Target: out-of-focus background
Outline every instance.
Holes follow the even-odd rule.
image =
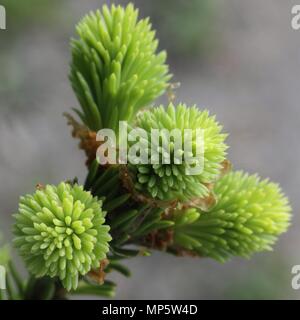
[[[300,218],[298,214],[300,207],[299,187],[300,177],[300,151],[299,144],[300,126],[299,83],[300,63],[300,31],[293,31],[291,27],[291,8],[297,1],[254,0],[250,1],[230,0],[225,1],[217,0],[138,0],[133,2],[140,8],[140,16],[150,16],[160,41],[160,47],[169,50],[169,60],[174,82],[180,81],[182,85],[177,91],[177,100],[209,108],[230,134],[228,141],[230,146],[229,157],[236,169],[244,169],[279,182],[291,201],[294,214],[292,227],[280,239],[273,252],[257,254],[249,262],[238,258],[223,265],[208,259],[176,258],[165,254],[156,253],[147,258],[138,258],[127,263],[132,270],[132,279],[114,277],[118,283],[118,299],[275,299],[300,298],[300,291],[294,291],[291,287],[291,267],[300,263]],[[11,238],[12,213],[16,212],[19,195],[32,191],[37,183],[55,183],[76,176],[83,182],[86,172],[84,156],[71,136],[62,114],[78,104],[68,82],[68,70],[70,58],[69,39],[74,33],[74,25],[87,12],[101,6],[104,1],[94,0],[0,0],[7,10],[7,31],[0,30],[0,226],[8,242]]]

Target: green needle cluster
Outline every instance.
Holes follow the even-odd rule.
[[[0,247],[0,264],[8,265],[9,277],[14,283],[13,287],[7,280],[7,299],[67,299],[67,291],[72,294],[88,294],[110,297],[115,293],[115,284],[104,277],[110,272],[115,270],[128,278],[130,271],[122,264],[123,259],[139,256],[149,256],[151,248],[178,254],[189,253],[194,256],[211,257],[223,263],[234,256],[249,257],[255,252],[270,250],[280,234],[286,231],[290,223],[291,211],[288,201],[277,184],[240,172],[229,172],[229,162],[226,158],[226,135],[222,131],[222,127],[209,112],[182,103],[156,107],[152,107],[156,99],[168,89],[169,101],[176,97],[171,91],[174,87],[168,83],[171,77],[166,61],[166,52],[158,52],[158,43],[148,18],[138,20],[138,11],[130,4],[124,7],[112,5],[86,15],[76,27],[77,35],[71,42],[72,58],[69,75],[71,84],[80,104],[80,108],[74,109],[81,120],[81,125],[69,116],[69,121],[73,126],[73,136],[80,139],[80,146],[87,154],[89,167],[84,186],[73,183],[39,186],[35,192],[21,197],[18,211],[14,216],[14,244],[23,258],[30,274],[29,280],[25,283],[9,260],[8,247]],[[119,121],[128,121],[128,129],[136,129],[143,133],[136,140],[128,138],[129,153],[124,152],[130,163],[101,164],[97,162],[96,151],[99,146],[95,131],[102,129],[113,129],[116,135],[115,153],[121,155],[124,139],[131,136],[132,131],[118,133]],[[145,154],[147,161],[139,162]],[[158,135],[153,138],[153,129]]]
[[[70,79],[82,109],[76,111],[84,123],[92,130],[97,131],[102,128],[118,129],[118,120],[131,121],[139,109],[148,105],[164,92],[168,85],[169,76],[168,68],[165,64],[166,52],[157,53],[158,42],[155,38],[155,33],[152,29],[148,19],[138,20],[138,10],[134,9],[133,5],[129,4],[126,8],[112,5],[110,9],[104,4],[102,11],[92,12],[82,19],[76,28],[79,39],[72,39],[72,58]]]
[[[226,175],[217,182],[215,186],[214,191],[218,199],[217,204],[208,212],[200,212],[195,209],[189,209],[188,212],[179,211],[175,219],[178,223],[175,229],[174,244],[197,253],[201,256],[207,256],[223,262],[234,256],[239,256],[247,258],[255,252],[266,250],[272,250],[272,246],[275,242],[280,234],[286,231],[290,223],[290,213],[291,209],[286,198],[283,194],[279,186],[266,180],[261,180],[255,175],[250,176],[242,172],[233,172]]]
[[[20,198],[19,211],[15,216],[16,222],[14,228],[15,237],[14,242],[25,262],[29,271],[37,277],[42,277],[47,275],[51,277],[59,277],[67,290],[76,289],[79,276],[87,273],[93,268],[98,268],[101,260],[105,259],[109,248],[108,243],[111,239],[109,232],[109,226],[105,225],[105,214],[102,210],[102,202],[95,198],[88,192],[84,191],[81,186],[62,183],[57,186],[47,185],[44,189],[38,190],[32,195],[27,195]]]
[[[210,116],[208,110],[200,111],[196,106],[188,107],[184,104],[178,104],[176,107],[170,103],[166,109],[162,106],[148,110],[139,114],[136,120],[136,127],[144,129],[147,133],[144,149],[151,148],[159,153],[160,162],[154,165],[151,152],[149,150],[149,164],[138,164],[131,167],[135,174],[136,180],[135,186],[138,190],[147,194],[152,197],[162,200],[190,200],[194,198],[207,196],[209,192],[207,184],[214,182],[220,173],[222,167],[222,163],[225,159],[227,146],[224,142],[226,134],[221,133],[222,128],[215,119],[215,116]],[[190,165],[186,159],[187,155],[195,158],[194,166],[198,165],[200,169],[198,174],[188,174]],[[190,129],[192,133],[190,144],[191,155],[185,152],[185,143],[184,138],[186,129]],[[151,131],[154,129],[159,130],[161,139],[158,141],[151,141]],[[171,135],[174,129],[180,133],[181,139],[179,146]],[[196,151],[197,143],[204,145],[200,155],[197,156]],[[169,162],[162,163],[162,160],[165,154],[169,154]],[[176,162],[177,158],[181,160],[181,163]],[[197,134],[202,136],[197,139]],[[198,128],[203,131],[197,131]]]

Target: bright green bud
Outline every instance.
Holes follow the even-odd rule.
[[[99,267],[99,262],[105,258],[109,248],[108,243],[111,239],[109,233],[109,226],[105,225],[105,214],[102,210],[102,202],[88,192],[84,191],[82,186],[61,183],[57,186],[49,185],[31,195],[27,195],[20,198],[19,211],[14,216],[16,220],[14,227],[15,237],[14,242],[25,262],[29,271],[37,277],[42,277],[47,275],[51,277],[59,277],[63,285],[67,290],[76,289],[80,275],[84,275],[94,268]]]
[[[175,107],[171,103],[166,109],[162,106],[145,111],[137,115],[136,127],[143,129],[147,132],[148,137],[142,149],[144,150],[148,149],[149,159],[149,164],[143,164],[131,165],[131,169],[134,174],[136,189],[150,197],[162,200],[177,200],[184,201],[207,196],[209,192],[207,184],[214,182],[219,175],[222,167],[222,163],[225,159],[227,146],[224,142],[226,135],[221,132],[222,128],[215,119],[215,116],[210,116],[208,111],[200,111],[196,106],[188,107],[184,104],[180,104]],[[196,160],[195,164],[200,170],[191,174],[189,171],[192,166],[187,161],[189,153],[188,151],[192,151],[190,155]],[[161,138],[158,145],[156,141],[151,140],[151,132],[156,128],[161,134]],[[152,150],[157,150],[159,154],[159,164],[153,164],[153,154]],[[184,140],[186,129],[191,129],[191,139]],[[172,131],[174,130],[179,133],[180,140],[172,136]],[[170,156],[164,164],[162,159],[168,152]],[[199,152],[196,151],[199,145]],[[190,149],[186,146],[190,145]]]
[[[167,65],[165,65],[166,57],[166,52],[157,53],[158,42],[155,38],[155,32],[151,30],[149,19],[138,20],[138,10],[134,9],[133,5],[129,4],[126,8],[112,5],[109,9],[105,4],[101,11],[92,12],[79,23],[76,30],[79,38],[72,40],[72,57],[70,78],[73,88],[82,107],[82,111],[77,111],[83,122],[92,130],[97,131],[102,128],[118,129],[118,120],[131,121],[139,109],[146,106],[163,93],[168,85],[167,83],[170,78]]]
[[[234,256],[248,257],[255,252],[266,250],[272,250],[272,246],[275,242],[280,234],[286,231],[289,225],[291,209],[289,205],[288,200],[283,194],[279,186],[266,180],[261,181],[256,175],[248,176],[250,175],[240,172],[234,172],[226,175],[216,183],[214,190],[218,199],[217,204],[208,212],[202,212],[200,216],[197,220],[178,225],[174,233],[174,244],[180,247],[195,252],[201,256],[207,256],[223,262]],[[185,212],[180,210],[177,214],[176,220],[184,219]]]

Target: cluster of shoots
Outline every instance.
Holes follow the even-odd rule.
[[[148,19],[138,19],[138,10],[131,3],[125,8],[118,6],[104,7],[85,16],[76,28],[77,34],[71,42],[71,52],[70,81],[80,104],[75,110],[79,123],[69,115],[69,120],[74,126],[73,135],[81,139],[81,147],[88,155],[88,175],[82,185],[76,180],[62,182],[58,185],[39,185],[34,193],[21,197],[18,211],[14,216],[14,244],[23,258],[30,276],[29,282],[24,283],[16,280],[18,292],[11,296],[22,298],[65,298],[69,294],[93,294],[103,296],[113,296],[116,285],[108,280],[109,272],[116,271],[128,277],[131,272],[121,263],[125,259],[139,255],[149,256],[153,250],[160,250],[170,254],[206,257],[222,262],[235,257],[249,257],[254,253],[271,249],[280,234],[286,231],[289,225],[291,210],[288,201],[277,184],[240,171],[234,172],[227,157],[226,134],[214,115],[194,105],[170,102],[167,106],[155,106],[155,100],[171,88],[169,68],[166,63],[166,53],[158,50],[158,41]],[[127,121],[131,128],[142,128],[150,138],[152,129],[184,131],[188,129],[192,131],[191,154],[196,155],[195,143],[199,129],[203,131],[203,170],[197,174],[186,175],[187,161],[177,163],[172,156],[176,153],[183,153],[182,149],[176,150],[172,142],[166,147],[171,151],[170,163],[159,163],[99,164],[96,153],[99,144],[96,140],[97,131],[106,128],[115,130],[117,135],[119,121]],[[165,149],[157,145],[160,154],[164,156]],[[5,256],[0,250],[0,259]]]

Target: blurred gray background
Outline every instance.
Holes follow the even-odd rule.
[[[238,258],[223,265],[208,259],[176,258],[165,254],[155,253],[151,257],[135,259],[127,263],[133,274],[131,279],[113,276],[118,283],[117,299],[275,299],[300,298],[300,293],[291,288],[291,269],[294,264],[300,264],[300,220],[298,213],[300,206],[299,188],[300,176],[299,164],[300,160],[299,136],[300,132],[299,82],[300,62],[300,31],[293,31],[290,24],[292,5],[298,1],[262,0],[243,1],[239,0],[181,0],[134,1],[140,9],[141,16],[150,16],[161,40],[160,47],[170,50],[168,59],[175,82],[180,81],[182,85],[177,91],[177,102],[182,101],[210,109],[224,125],[224,130],[229,133],[229,157],[236,169],[244,169],[279,182],[290,199],[294,213],[292,227],[280,239],[273,252],[257,254],[249,262]],[[77,141],[73,140],[62,113],[78,105],[68,81],[68,71],[70,58],[69,39],[74,33],[74,25],[85,13],[102,5],[103,1],[95,0],[1,0],[7,9],[8,30],[0,32],[0,227],[8,242],[11,238],[11,214],[17,210],[18,196],[33,190],[36,183],[56,183],[77,175],[82,182],[86,173],[83,153],[77,149]]]

